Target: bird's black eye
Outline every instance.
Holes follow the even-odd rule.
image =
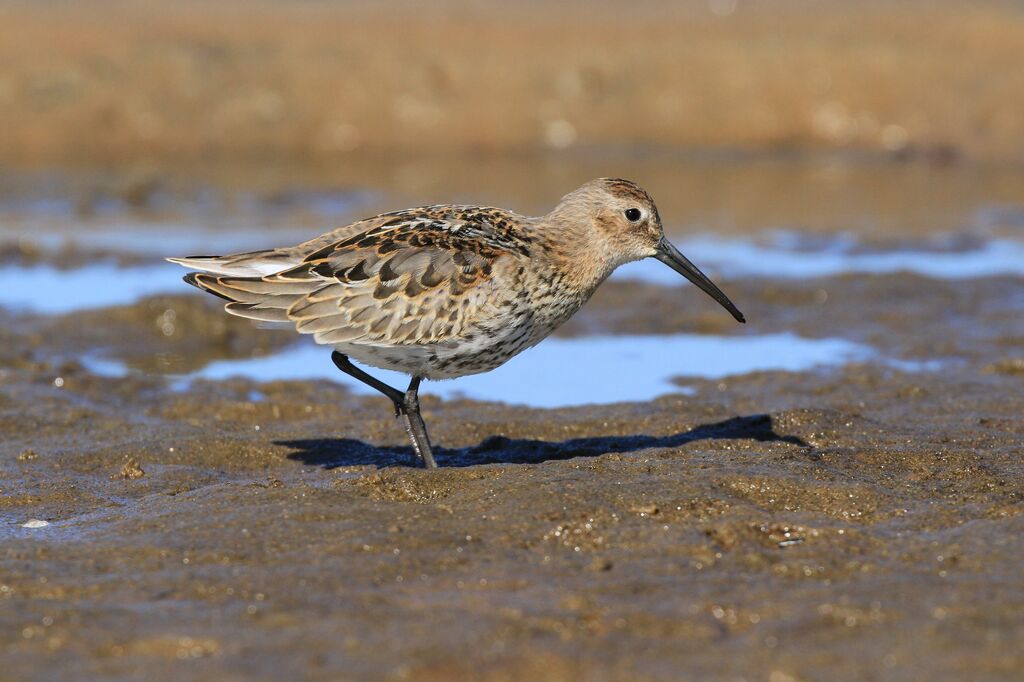
[[[642,214],[639,208],[630,208],[624,211],[625,217],[631,222],[635,222],[639,220]]]

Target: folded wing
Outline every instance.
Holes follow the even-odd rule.
[[[523,244],[495,230],[491,222],[410,212],[404,212],[361,233],[336,239],[312,242],[317,248],[297,261],[295,254],[262,257],[258,254],[246,254],[247,259],[263,265],[284,263],[284,267],[270,274],[245,274],[246,263],[219,261],[204,272],[190,273],[185,281],[227,300],[226,310],[234,315],[267,322],[290,323],[301,333],[313,335],[317,342],[330,345],[353,343],[380,346],[441,343],[460,334],[486,291],[496,264],[504,258],[520,258],[527,255]],[[195,267],[195,259],[179,259],[180,264]]]

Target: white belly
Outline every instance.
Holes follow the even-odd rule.
[[[480,334],[468,340],[455,340],[442,343],[406,345],[372,345],[360,343],[339,344],[334,347],[337,351],[367,365],[433,380],[448,379],[488,371],[499,366],[518,353],[539,341],[541,337],[532,342],[532,336],[528,327],[511,327],[498,334]]]
[[[433,380],[454,378],[489,371],[501,365],[519,353],[539,343],[578,309],[579,305],[566,304],[535,313],[531,311],[525,314],[519,312],[498,324],[493,323],[442,343],[389,345],[355,342],[335,345],[337,351],[367,365]]]

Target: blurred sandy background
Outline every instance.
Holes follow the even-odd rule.
[[[849,152],[946,162],[956,160],[1009,163],[1024,162],[1024,5],[1012,2],[919,1],[697,0],[686,2],[471,2],[279,2],[230,0],[165,2],[100,0],[93,2],[6,2],[0,5],[0,161],[9,166],[97,165],[130,162],[260,161],[299,162],[427,155],[521,155],[564,150],[619,150],[633,154],[665,150],[794,153]]]

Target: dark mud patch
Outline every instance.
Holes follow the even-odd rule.
[[[99,262],[108,262],[119,267],[138,265],[151,260],[143,255],[123,252],[114,252],[104,249],[91,249],[77,245],[72,242],[66,243],[57,248],[51,248],[37,243],[26,237],[15,240],[0,241],[0,267],[44,265],[51,265],[61,270],[65,270],[85,266]]]
[[[251,322],[225,314],[222,304],[199,296],[183,295],[152,297],[131,305],[78,312],[55,318],[44,318],[31,325],[36,332],[53,340],[52,348],[59,353],[95,359],[116,359],[131,369],[152,374],[184,374],[197,369],[214,360],[265,355],[294,342],[294,335],[282,330],[257,330]]]
[[[109,378],[55,386],[29,369],[7,369],[0,393],[8,431],[0,468],[4,523],[49,520],[49,526],[5,532],[0,554],[5,658],[13,675],[37,673],[42,659],[50,675],[193,676],[384,676],[504,678],[521,674],[602,677],[611,669],[643,679],[668,679],[681,669],[714,677],[780,669],[795,678],[858,675],[870,653],[873,667],[890,679],[951,676],[1011,677],[1022,661],[1008,634],[1020,627],[1024,473],[1019,456],[1024,406],[1013,375],[964,373],[921,377],[863,366],[818,375],[771,373],[701,385],[696,396],[670,396],[648,403],[544,411],[462,401],[424,404],[444,468],[434,473],[416,468],[384,400],[355,397],[330,384],[258,386],[266,397],[253,407],[239,398],[257,384],[210,385],[189,397],[153,389],[121,394]],[[14,431],[13,413],[34,429]]]
[[[164,679],[232,677],[558,679],[760,679],[1014,679],[1022,665],[1024,534],[1024,395],[1016,361],[1023,336],[1021,283],[1011,277],[947,283],[905,275],[806,282],[730,282],[729,291],[748,304],[752,333],[788,330],[871,342],[897,359],[943,359],[942,371],[914,371],[871,360],[820,371],[754,373],[714,380],[683,378],[690,391],[648,401],[544,410],[467,400],[422,400],[442,470],[418,470],[386,399],[357,395],[330,381],[197,381],[183,392],[167,376],[219,359],[271,353],[293,337],[256,330],[196,296],[157,297],[129,306],[50,318],[0,314],[0,639],[5,672],[14,679],[104,677]],[[720,314],[687,290],[612,281],[566,330],[663,333],[681,328],[715,330]],[[133,369],[122,377],[91,372],[88,355],[119,359]]]

